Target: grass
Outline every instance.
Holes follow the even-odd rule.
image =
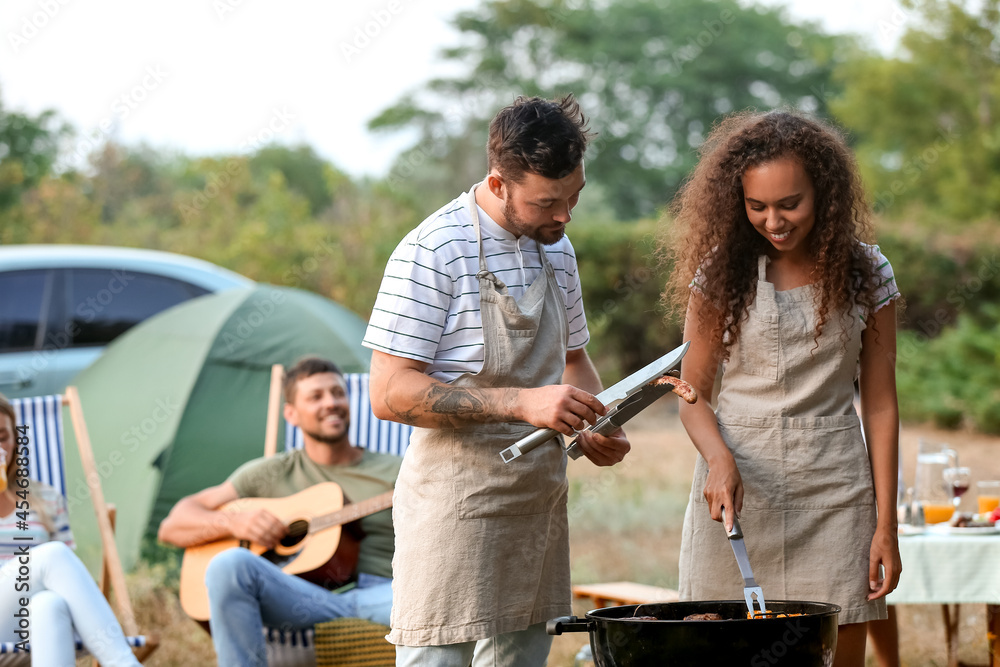
[[[581,461],[569,463],[572,581],[579,583],[626,580],[676,589],[681,530],[696,454],[666,399],[633,421],[628,430],[634,449],[621,465],[600,469]],[[162,646],[146,664],[153,666],[214,665],[214,652],[208,635],[182,613],[177,598],[175,566],[168,563],[144,567],[129,576],[129,584],[141,628],[159,631]],[[941,605],[902,605],[898,606],[902,663],[911,667],[935,667],[947,664]],[[918,438],[950,443],[959,452],[962,464],[995,478],[1000,478],[1000,438],[971,433],[939,431],[928,427],[906,427],[900,436],[905,479],[912,481]],[[961,605],[960,658],[964,663],[987,664],[985,605]],[[584,634],[574,633],[554,638],[549,667],[572,667],[576,653],[586,641]],[[589,609],[584,601],[574,601],[574,612],[581,616]]]

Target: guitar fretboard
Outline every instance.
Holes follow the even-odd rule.
[[[337,511],[328,514],[315,517],[309,521],[309,533],[314,533],[336,525],[343,525],[377,512],[392,507],[393,490],[387,492],[360,502],[350,504]]]

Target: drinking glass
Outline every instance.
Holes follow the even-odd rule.
[[[944,444],[920,440],[915,474],[914,499],[915,507],[922,513],[925,524],[941,523],[949,520],[955,510],[953,489],[944,479],[944,470],[958,467],[956,451]]]
[[[955,510],[957,511],[961,501],[961,497],[970,488],[971,473],[969,467],[951,467],[943,470],[943,475],[945,483],[947,484],[951,491]]]
[[[977,482],[977,492],[978,508],[979,514],[987,514],[991,512],[1000,505],[1000,480],[986,480]]]

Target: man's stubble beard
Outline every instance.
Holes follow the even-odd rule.
[[[540,244],[545,245],[551,245],[559,241],[565,234],[565,228],[561,229],[557,232],[546,232],[537,228],[530,227],[518,214],[515,206],[509,203],[509,199],[503,201],[501,205],[501,214],[503,217],[505,225],[516,234],[522,236],[526,236]]]
[[[335,436],[331,435],[325,435],[318,433],[311,432],[301,429],[304,434],[316,441],[330,445],[335,445],[343,441],[348,441],[348,436],[350,423],[346,422],[341,433]]]

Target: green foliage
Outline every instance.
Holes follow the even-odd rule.
[[[931,338],[938,336],[943,330],[955,324],[960,314],[982,321],[989,318],[983,315],[986,305],[1000,302],[1000,244],[981,235],[977,244],[965,245],[963,237],[934,237],[913,233],[886,232],[880,235],[879,246],[892,263],[898,287],[906,300],[903,322],[904,327]]]
[[[59,122],[54,111],[48,110],[36,116],[5,110],[0,102],[0,210],[6,209],[18,201],[21,195],[39,183],[42,178],[50,172],[58,156],[60,140],[70,132],[68,126]]]
[[[901,41],[901,51],[896,58],[884,59],[878,54],[859,54],[836,70],[835,79],[843,85],[843,94],[831,102],[831,110],[854,133],[860,166],[877,210],[897,219],[908,213],[941,225],[941,216],[958,224],[1000,215],[1000,45],[1000,0],[988,0],[972,3],[962,0],[915,0],[905,3],[915,10],[918,23],[908,29]]]
[[[517,95],[559,96],[573,91],[599,135],[592,146],[587,177],[601,185],[617,218],[626,220],[652,215],[667,202],[696,161],[696,150],[720,113],[748,107],[768,108],[788,104],[825,113],[826,98],[837,90],[830,77],[839,42],[809,24],[791,25],[781,9],[745,6],[733,0],[633,0],[607,3],[596,0],[488,0],[475,10],[460,14],[454,24],[466,36],[461,47],[443,51],[444,58],[468,68],[462,76],[429,82],[420,98],[409,94],[370,123],[373,129],[417,128],[424,137],[412,153],[403,155],[393,174],[403,187],[434,189],[427,181],[442,178],[449,188],[464,187],[484,171],[482,152],[488,120]],[[433,166],[407,178],[416,159]]]
[[[1000,433],[1000,306],[988,305],[983,307],[981,322],[968,315],[959,316],[957,326],[947,329],[939,337],[932,339],[914,332],[902,332],[898,339],[897,378],[901,418],[920,422],[931,418],[939,427],[952,428],[967,425],[986,433]]]
[[[658,263],[655,252],[657,225],[649,220],[635,223],[599,223],[573,224],[569,232],[576,251],[592,343],[588,347],[590,355],[595,359],[605,380],[616,380],[648,363],[680,344],[682,331],[676,323],[666,325],[659,301],[670,267]]]
[[[315,215],[320,213],[333,202],[333,197],[329,180],[342,180],[347,178],[320,158],[311,147],[302,145],[295,148],[274,145],[261,148],[251,159],[249,165],[254,177],[266,179],[274,171],[280,172],[288,186],[309,201],[311,214]]]

